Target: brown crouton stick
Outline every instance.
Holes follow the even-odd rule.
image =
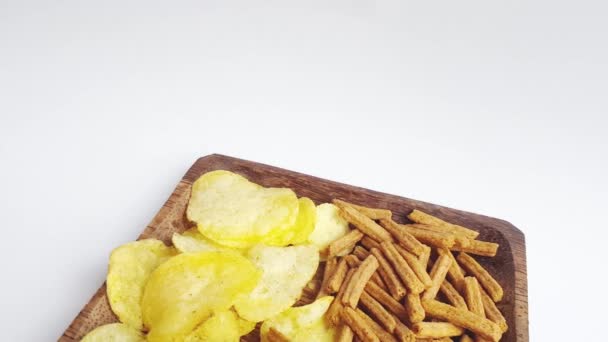
[[[346,288],[342,297],[342,303],[352,308],[356,308],[359,301],[360,297],[363,292],[366,285],[379,266],[378,261],[374,255],[369,255],[355,271],[352,277],[347,284]]]
[[[387,286],[390,293],[396,300],[400,300],[405,295],[406,291],[405,287],[404,287],[387,260],[379,249],[373,248],[372,247],[371,252],[376,258],[380,266],[378,270]]]
[[[386,209],[380,209],[367,207],[358,205],[337,199],[335,199],[331,202],[340,208],[347,206],[352,207],[371,219],[373,220],[382,219],[391,219],[392,215],[391,211]]]
[[[362,314],[358,312],[349,307],[344,307],[341,313],[342,317],[344,321],[362,341],[367,342],[380,342],[380,340],[374,332],[369,324],[361,315]]]
[[[332,259],[328,259],[325,263],[325,266],[323,274],[323,277],[319,291],[316,297],[316,298],[320,298],[329,295],[329,294],[326,290],[327,284],[335,269],[338,263],[338,262],[337,258],[330,258]]]
[[[363,233],[369,236],[375,240],[379,242],[384,241],[388,241],[393,240],[391,236],[384,228],[379,225],[374,221],[353,208],[348,206],[344,206],[346,207],[341,208],[340,213],[344,219],[351,223],[359,230]]]

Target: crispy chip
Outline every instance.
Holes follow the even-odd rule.
[[[342,218],[339,213],[339,208],[332,204],[328,203],[324,203],[316,207],[316,223],[313,231],[307,239],[321,251],[326,249],[329,244],[341,237],[347,234],[350,230],[347,221]],[[340,253],[340,256],[350,253],[350,249]]]
[[[208,319],[199,326],[185,338],[184,342],[238,342],[241,336],[247,334],[255,328],[255,323],[246,321],[238,317],[235,312],[228,310],[223,310],[215,313]]]
[[[278,237],[286,230],[295,225],[299,210],[299,203],[295,194],[292,190],[284,188],[265,188],[251,182],[239,175],[227,171],[219,170],[206,173],[194,182],[191,196],[187,210],[187,218],[197,223],[198,230],[206,237],[220,244],[232,247],[249,247],[261,242],[271,244],[285,245],[289,243]]]
[[[314,229],[316,220],[316,207],[313,201],[305,197],[298,199],[298,216],[293,226],[286,226],[274,232],[270,235],[262,239],[265,245],[284,246],[292,244],[301,244],[307,242],[307,239]]]
[[[307,197],[303,197],[299,199],[299,213],[298,217],[296,221],[296,228],[292,230],[293,237],[289,240],[291,244],[301,244],[306,242],[313,231],[315,227],[316,223],[316,207],[313,201]]]
[[[141,332],[125,324],[119,323],[113,323],[100,326],[88,333],[80,342],[106,342],[110,341],[131,342],[145,342],[146,340]]]
[[[303,245],[287,247],[273,247],[258,245],[250,250],[247,256],[262,272],[262,278],[252,292],[240,298],[235,304],[235,308],[240,316],[252,322],[259,322],[274,316],[293,305],[299,297],[303,289],[316,272],[319,262],[318,250],[313,245]]]
[[[320,320],[314,324],[299,331],[290,341],[293,342],[307,342],[311,341],[326,342],[334,342],[337,334],[337,331],[332,327],[327,324],[324,320]]]
[[[324,342],[333,342],[337,334],[335,330],[327,325],[323,317],[335,297],[327,296],[318,299],[313,303],[303,306],[289,308],[278,315],[268,319],[263,323],[260,329],[260,333],[262,342],[268,341],[267,335],[271,327],[275,329],[283,335],[293,342],[315,341]]]
[[[174,233],[172,237],[172,242],[174,246],[179,252],[184,253],[192,253],[208,251],[217,251],[229,249],[228,247],[222,246],[206,238],[195,228],[186,231],[182,234]]]
[[[107,286],[107,296],[112,309],[121,322],[131,326],[137,330],[141,330],[143,326],[142,319],[141,300],[145,285],[152,271],[169,258],[173,254],[171,249],[158,240],[152,239],[146,239],[139,241],[131,242],[123,245],[117,248],[111,253],[106,284]]]
[[[142,300],[142,308],[144,324],[150,329],[148,341],[164,341],[183,338],[214,312],[230,308],[238,296],[251,292],[260,278],[261,274],[249,260],[234,252],[206,252],[181,254],[172,258],[158,267],[150,276],[145,288]]]

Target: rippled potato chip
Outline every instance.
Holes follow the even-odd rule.
[[[299,211],[298,218],[296,221],[294,232],[294,237],[290,240],[290,244],[301,244],[307,242],[308,238],[313,231],[316,223],[316,207],[313,201],[307,197],[303,197],[299,199]]]
[[[334,342],[338,334],[336,330],[328,324],[326,322],[323,318],[321,320],[312,325],[305,328],[301,329],[295,334],[292,337],[290,341],[293,342],[307,342],[311,341],[322,342]]]
[[[238,342],[241,336],[245,335],[252,331],[255,327],[255,323],[246,321],[241,318],[239,318],[235,312],[230,310],[225,310],[216,312],[208,319],[200,325],[191,333],[185,338],[185,342]]]
[[[184,253],[193,253],[207,251],[217,251],[229,249],[229,248],[219,245],[210,240],[206,238],[195,228],[186,231],[181,234],[175,232],[172,237],[172,242],[175,247],[179,252]]]
[[[117,248],[111,253],[110,258],[107,279],[107,295],[112,309],[121,322],[131,326],[136,329],[141,330],[143,326],[142,321],[141,300],[144,288],[150,274],[156,268],[174,254],[171,248],[164,245],[161,241],[153,239],[146,239],[125,244]]]
[[[242,336],[246,335],[250,333],[254,330],[256,326],[256,322],[251,322],[241,318],[237,313],[238,321],[239,332],[241,336]]]
[[[181,235],[198,239],[207,239],[199,232],[197,227],[193,227],[191,228],[190,228],[181,233]]]
[[[339,208],[330,203],[325,203],[316,207],[316,225],[308,240],[320,250],[324,250],[331,242],[347,234],[350,230],[348,222],[339,215]],[[350,253],[350,251],[346,251],[344,254]]]
[[[297,197],[291,189],[283,188],[266,188],[251,182],[239,175],[228,171],[220,170],[206,173],[194,182],[191,196],[187,210],[187,218],[197,223],[198,230],[206,237],[222,245],[240,248],[247,248],[261,242],[266,238],[273,238],[280,232],[294,225],[298,216],[299,204]]]
[[[313,303],[303,306],[289,308],[278,315],[267,320],[262,325],[260,331],[262,342],[268,341],[267,334],[271,327],[275,329],[287,337],[291,341],[307,341],[332,342],[335,340],[336,332],[333,328],[327,325],[325,321],[324,316],[334,298],[330,296],[326,296],[318,299]]]
[[[146,340],[141,332],[128,325],[120,323],[113,323],[100,326],[96,328],[83,337],[82,342],[145,342]]]
[[[261,240],[264,244],[276,246],[284,246],[292,244],[301,244],[307,242],[307,239],[314,229],[316,218],[316,207],[314,203],[310,198],[303,197],[298,200],[299,204],[298,216],[294,225],[290,227],[287,227],[279,232],[271,236],[265,237]]]
[[[213,312],[229,309],[238,296],[247,294],[253,290],[260,278],[260,273],[251,262],[236,252],[224,251],[218,252],[185,253],[174,257],[159,266],[150,276],[145,288],[142,303],[143,319],[145,326],[149,328],[148,341],[168,341],[184,339],[187,334],[193,331],[196,326],[211,316]]]
[[[262,277],[255,288],[249,295],[240,297],[235,304],[235,309],[242,318],[254,322],[259,322],[276,315],[293,305],[300,296],[303,289],[316,272],[319,262],[319,255],[316,247],[309,245],[304,245],[285,247],[272,247],[259,245],[249,250],[248,257],[256,267],[262,270]]]

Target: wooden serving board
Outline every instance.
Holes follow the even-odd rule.
[[[475,257],[479,262],[490,271],[504,288],[504,299],[498,305],[508,321],[509,329],[500,341],[509,341],[528,342],[528,325],[527,284],[525,242],[522,232],[506,221],[471,213],[330,181],[262,164],[214,154],[198,159],[185,175],[169,198],[138,239],[157,238],[169,244],[173,233],[187,230],[191,225],[185,217],[185,210],[189,198],[192,183],[201,175],[209,171],[223,169],[238,173],[252,181],[267,187],[287,187],[292,189],[300,196],[309,197],[317,203],[329,202],[335,197],[366,206],[390,209],[394,214],[393,218],[398,222],[408,222],[406,215],[413,209],[419,209],[448,221],[480,231],[479,239],[499,243],[500,247],[497,256],[493,258]],[[98,326],[117,321],[108,304],[105,284],[103,284],[84,307],[59,339],[61,342],[78,341],[87,333]],[[316,277],[307,285],[299,304],[309,303],[314,296],[319,285],[319,277],[322,270],[318,270]],[[248,336],[244,337],[244,341],[257,341],[257,331]]]

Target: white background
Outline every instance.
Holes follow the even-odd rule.
[[[0,302],[3,341],[55,341],[104,279],[108,254],[113,247],[136,238],[161,206],[188,167],[200,156],[217,152],[279,166],[325,178],[506,219],[526,233],[528,258],[530,331],[532,341],[598,341],[605,338],[607,296],[605,292],[607,163],[608,57],[606,6],[600,1],[299,1],[96,1],[56,1],[40,2],[0,0],[0,226],[2,230]]]

